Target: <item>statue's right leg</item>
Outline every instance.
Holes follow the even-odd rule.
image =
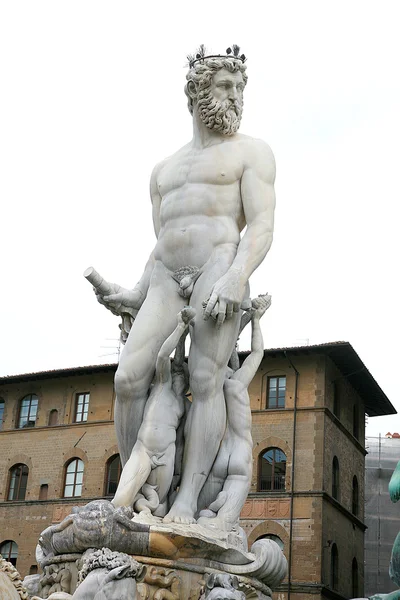
[[[122,465],[127,462],[137,438],[138,431],[142,422],[144,409],[148,396],[149,388],[154,375],[156,359],[161,346],[166,339],[176,327],[177,314],[185,304],[185,299],[178,295],[177,285],[169,273],[161,263],[157,262],[154,268],[148,293],[146,298],[134,322],[121,356],[115,379],[116,400],[114,413],[115,425]]]

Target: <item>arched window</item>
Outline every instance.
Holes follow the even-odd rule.
[[[284,544],[281,538],[278,536],[274,534],[267,534],[260,536],[256,541],[263,539],[269,539],[277,543],[278,545],[281,549],[282,551],[284,548]]]
[[[5,540],[0,546],[0,553],[5,560],[11,563],[15,566],[17,561],[18,551],[18,546],[15,541],[9,540]]]
[[[0,399],[0,430],[2,429],[3,419],[5,405],[5,401],[1,398]]]
[[[259,470],[258,491],[279,491],[285,489],[286,461],[286,456],[283,451],[277,448],[269,448],[262,452],[259,457]]]
[[[117,489],[121,473],[121,467],[120,454],[115,454],[107,461],[106,478],[105,495],[107,496],[114,495]]]
[[[67,464],[65,472],[64,496],[65,498],[72,497],[80,497],[82,494],[82,484],[83,480],[84,464],[82,460],[77,458],[74,458]]]
[[[357,477],[354,474],[352,485],[352,513],[356,516],[358,516],[359,512],[359,489]]]
[[[34,394],[29,394],[23,398],[20,402],[19,411],[19,416],[18,421],[17,428],[21,428],[34,427],[36,422],[38,405],[38,397]]]
[[[339,565],[338,552],[337,547],[335,543],[333,543],[331,549],[331,559],[330,582],[330,586],[333,590],[337,590],[338,586],[338,569]]]
[[[358,574],[358,564],[356,559],[354,556],[352,563],[352,598],[355,598],[359,596]]]
[[[356,404],[354,404],[353,407],[353,435],[357,440],[359,437],[359,421],[358,408]]]
[[[7,499],[10,500],[24,500],[25,498],[28,478],[29,472],[27,465],[23,464],[17,464],[12,467],[9,472],[9,483]]]
[[[340,489],[339,488],[339,464],[338,460],[336,456],[334,456],[332,466],[332,497],[336,499],[337,500],[339,500]]]
[[[38,573],[38,566],[36,565],[31,565],[29,571],[29,575],[33,575]]]
[[[50,426],[54,426],[58,425],[58,411],[57,409],[53,409],[52,411],[51,409],[49,416],[49,420],[48,425]]]
[[[43,484],[40,486],[39,499],[40,500],[47,500],[48,496],[48,484]]]

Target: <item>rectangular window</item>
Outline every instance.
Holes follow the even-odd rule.
[[[34,394],[29,394],[22,399],[20,403],[19,411],[19,415],[17,428],[23,428],[34,427],[36,422],[37,417],[38,405],[38,397]]]
[[[77,423],[82,422],[86,422],[88,418],[89,403],[90,395],[89,393],[79,393],[76,395],[75,416],[75,422]]]
[[[268,377],[267,398],[267,409],[285,408],[286,379],[286,376],[274,376]]]

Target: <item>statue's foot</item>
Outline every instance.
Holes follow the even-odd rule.
[[[200,512],[201,516],[197,521],[197,524],[207,528],[217,530],[229,532],[233,529],[233,524],[229,522],[218,516],[206,516],[205,512],[212,512],[210,511],[204,511],[206,510]]]
[[[213,518],[217,516],[216,515],[217,513],[209,509],[204,509],[199,513],[199,517]]]
[[[163,523],[170,523],[189,524],[196,523],[194,516],[194,511],[190,510],[187,505],[182,504],[178,503],[174,503],[167,515],[163,519]]]

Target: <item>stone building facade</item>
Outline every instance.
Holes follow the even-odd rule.
[[[289,563],[289,575],[275,595],[276,599],[347,598],[364,595],[364,512],[365,414],[372,416],[396,413],[393,407],[349,343],[337,342],[313,346],[268,350],[249,389],[253,416],[253,476],[252,487],[242,513],[242,524],[250,544],[261,537],[270,537],[282,546]],[[75,505],[82,505],[95,498],[112,496],[119,474],[118,452],[113,421],[114,402],[113,378],[117,365],[100,365],[0,378],[0,552],[15,563],[22,575],[36,572],[35,548],[40,532],[50,524],[60,522]]]

